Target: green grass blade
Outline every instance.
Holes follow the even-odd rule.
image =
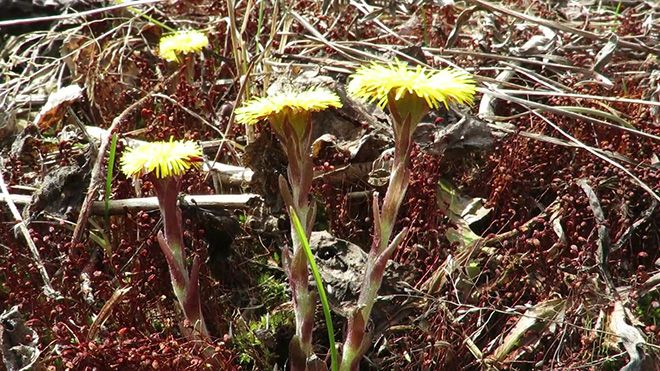
[[[115,158],[116,156],[116,146],[118,138],[117,134],[113,134],[112,140],[111,142],[108,162],[106,178],[104,200],[104,216],[106,224],[109,228],[109,199],[111,191],[111,186],[113,174]]]
[[[127,7],[126,9],[135,15],[143,18],[149,22],[155,25],[160,27],[170,33],[174,33],[177,31],[176,30],[157,20],[149,16],[146,11],[141,11],[133,7]]]
[[[257,32],[255,37],[256,43],[255,43],[257,48],[256,53],[257,53],[261,52],[258,50],[259,42],[263,26],[264,17],[265,13],[265,1],[261,1],[258,12],[257,27]]]
[[[334,328],[332,322],[329,303],[325,291],[321,277],[303,227],[294,209],[290,206],[290,216],[294,226],[296,233],[302,244],[314,277],[322,304],[328,335],[331,357],[331,368],[333,371],[337,371],[339,366],[338,361],[338,357],[335,342]]]

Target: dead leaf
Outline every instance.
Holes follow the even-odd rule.
[[[45,104],[35,118],[34,123],[42,132],[56,126],[62,119],[68,107],[83,96],[83,91],[76,83],[62,88],[51,94]]]
[[[537,304],[527,310],[521,317],[507,335],[500,346],[488,357],[487,362],[498,364],[503,361],[508,357],[516,350],[539,339],[543,333],[563,311],[566,303],[564,299],[552,299]]]

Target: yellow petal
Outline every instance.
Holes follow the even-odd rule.
[[[168,61],[175,62],[179,61],[178,56],[183,54],[196,53],[200,51],[209,44],[207,36],[202,32],[195,30],[184,30],[162,37],[159,44],[159,56]]]
[[[236,121],[243,124],[255,124],[263,120],[271,119],[280,114],[290,114],[314,112],[321,111],[331,107],[340,108],[342,104],[339,97],[335,94],[325,89],[318,88],[300,92],[286,92],[267,97],[252,99],[236,110]]]
[[[405,62],[397,61],[387,64],[380,64],[374,63],[360,68],[352,75],[348,87],[349,95],[371,102],[377,102],[380,107],[384,108],[388,101],[389,94],[393,91],[395,100],[399,100],[406,94],[414,95],[424,100],[430,108],[438,108],[441,103],[445,105],[451,102],[464,103],[471,103],[476,90],[474,78],[469,74],[460,70],[450,69],[435,71],[418,66],[414,69],[410,68]]]
[[[185,173],[189,168],[200,168],[203,160],[203,156],[201,148],[194,142],[190,141],[171,141],[167,142],[152,142],[143,144],[135,148],[129,148],[125,150],[121,160],[121,166],[122,172],[128,176],[137,177],[143,174],[153,173],[158,178],[163,178],[171,176],[179,176]]]

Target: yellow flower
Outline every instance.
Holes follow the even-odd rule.
[[[343,107],[340,99],[336,94],[322,88],[318,88],[301,92],[286,92],[267,97],[252,99],[236,110],[236,119],[239,123],[248,124],[255,124],[263,120],[268,120],[274,125],[282,122],[285,117],[294,116],[298,114],[306,114],[313,112],[321,111],[331,107],[338,108]]]
[[[209,44],[207,36],[202,32],[195,30],[185,30],[183,31],[178,31],[170,35],[162,37],[159,44],[159,55],[164,59],[171,62],[179,62],[178,55],[191,53],[195,53],[200,51]]]
[[[471,103],[476,90],[474,78],[469,74],[459,70],[449,69],[434,71],[419,66],[413,69],[406,63],[401,61],[397,61],[385,65],[374,63],[360,68],[354,73],[348,87],[349,95],[371,102],[376,101],[381,108],[385,107],[392,93],[396,102],[412,95],[424,99],[429,108],[437,109],[442,102],[446,107],[449,102]]]
[[[181,175],[191,168],[200,168],[203,161],[203,156],[201,148],[194,142],[190,141],[177,141],[171,140],[168,142],[156,142],[146,143],[134,148],[129,148],[125,150],[121,160],[121,169],[128,176],[138,177],[143,174],[153,173],[158,178],[162,178]]]

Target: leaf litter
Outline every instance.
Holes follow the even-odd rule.
[[[324,281],[340,296],[333,304],[337,323],[342,323],[357,285],[361,260],[371,234],[370,195],[385,188],[390,169],[392,138],[387,116],[379,108],[353,101],[343,93],[347,75],[364,62],[399,59],[434,68],[457,66],[475,74],[480,82],[480,103],[457,111],[431,113],[418,128],[411,166],[411,183],[395,229],[410,228],[408,239],[396,253],[370,329],[374,343],[362,365],[363,369],[525,369],[620,368],[633,371],[659,368],[658,219],[660,131],[659,106],[657,7],[651,2],[569,2],[567,7],[474,0],[451,2],[300,1],[294,4],[202,0],[134,5],[136,9],[170,26],[205,29],[212,45],[191,64],[173,65],[156,58],[157,41],[163,30],[124,6],[102,11],[82,3],[69,5],[80,11],[37,22],[41,30],[9,29],[1,34],[0,131],[6,188],[2,198],[27,209],[24,219],[3,206],[0,296],[9,308],[18,304],[27,329],[38,334],[29,348],[41,364],[83,369],[103,366],[204,369],[203,352],[183,339],[168,286],[167,267],[152,246],[159,217],[148,208],[133,207],[112,215],[108,226],[94,210],[105,174],[105,149],[112,133],[122,134],[118,152],[135,140],[166,140],[172,136],[200,141],[215,175],[183,177],[186,194],[234,196],[260,194],[262,204],[243,198],[224,203],[214,219],[195,217],[197,205],[188,205],[186,220],[192,255],[207,261],[202,273],[203,308],[227,369],[284,367],[292,329],[286,320],[288,298],[262,282],[287,282],[278,264],[289,226],[277,190],[277,176],[285,170],[284,156],[268,127],[248,128],[235,124],[226,112],[247,98],[291,86],[325,85],[339,92],[345,107],[325,116],[314,134],[315,193],[320,215],[313,241]],[[139,197],[150,192],[148,183],[137,191],[125,177],[116,173],[111,180],[111,202]],[[219,218],[233,220],[230,236],[218,250],[217,233],[208,223]],[[105,249],[99,259],[92,236],[103,236]],[[261,326],[263,318],[277,318],[278,327]],[[39,299],[44,285],[59,295]],[[60,95],[76,83],[82,94]],[[91,127],[109,129],[99,133],[89,142]],[[327,345],[319,334],[316,346],[325,352]],[[0,21],[0,29],[21,23]],[[258,339],[246,334],[258,327]],[[261,301],[266,289],[273,300]]]

